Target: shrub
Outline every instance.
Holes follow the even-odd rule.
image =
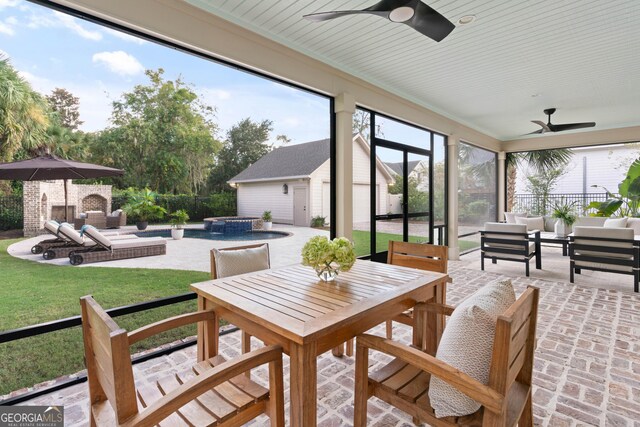
[[[235,216],[237,211],[236,192],[221,192],[223,193],[213,194],[209,196],[209,200],[205,203],[209,210],[208,215],[217,217],[220,216]]]
[[[326,217],[320,216],[316,216],[311,219],[311,227],[318,228],[323,228],[326,220]]]

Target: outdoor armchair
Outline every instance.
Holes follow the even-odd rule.
[[[539,290],[530,286],[518,299],[497,318],[488,374],[488,384],[483,383],[445,362],[415,347],[402,344],[379,336],[363,335],[357,337],[355,378],[354,427],[365,427],[367,420],[367,402],[370,396],[374,396],[413,416],[415,423],[425,422],[434,426],[472,425],[477,426],[533,426],[532,401],[532,377]],[[480,409],[466,415],[436,417],[436,411],[432,405],[430,390],[436,378],[447,387],[479,404]],[[396,358],[373,373],[368,372],[369,350],[380,351]],[[416,313],[430,311],[451,316],[455,308],[445,305],[420,303],[413,308]],[[465,347],[466,341],[459,344]]]
[[[126,225],[127,215],[122,209],[119,209],[106,216],[106,228],[119,228]]]
[[[155,379],[144,385],[135,384],[129,346],[137,342],[171,329],[195,323],[206,324],[211,328],[218,328],[214,311],[200,311],[176,316],[138,329],[129,333],[117,325],[114,321],[90,295],[81,298],[83,336],[88,380],[91,425],[120,426],[184,425],[241,426],[264,412],[270,416],[271,426],[284,426],[284,413],[282,351],[281,346],[267,346],[229,361],[218,355],[208,360],[201,361],[186,372],[173,373],[165,376],[154,374]],[[269,390],[251,381],[240,374],[267,363],[269,370]]]
[[[486,258],[491,259],[493,264],[497,264],[497,260],[512,261],[525,263],[525,269],[526,275],[528,278],[530,271],[529,265],[532,258],[536,257],[536,269],[541,269],[541,253],[540,230],[527,231],[527,226],[523,224],[512,224],[489,222],[485,224],[485,229],[480,231],[481,235],[481,270],[484,270],[484,262]]]
[[[570,282],[574,284],[574,273],[580,274],[582,269],[589,270],[631,275],[634,277],[634,292],[639,292],[640,268],[640,241],[634,240],[634,228],[579,227],[574,227],[574,233],[569,236]]]

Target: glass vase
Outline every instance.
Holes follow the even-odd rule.
[[[325,282],[331,282],[335,280],[338,275],[339,270],[335,268],[328,266],[320,266],[315,268],[316,273],[321,280]]]

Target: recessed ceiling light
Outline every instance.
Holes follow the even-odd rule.
[[[475,21],[476,17],[475,15],[466,15],[459,18],[458,23],[460,25],[466,25],[470,24]]]
[[[389,20],[393,22],[397,22],[399,23],[407,21],[413,17],[416,11],[411,7],[406,6],[402,6],[394,9],[390,12],[389,16]]]

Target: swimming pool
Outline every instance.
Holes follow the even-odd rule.
[[[184,238],[191,238],[212,240],[233,241],[269,240],[286,237],[291,233],[275,231],[253,231],[238,233],[226,234],[220,233],[216,233],[201,229],[196,229],[186,228],[184,231]],[[171,229],[160,229],[158,230],[150,230],[133,233],[139,237],[160,237],[171,238]]]

